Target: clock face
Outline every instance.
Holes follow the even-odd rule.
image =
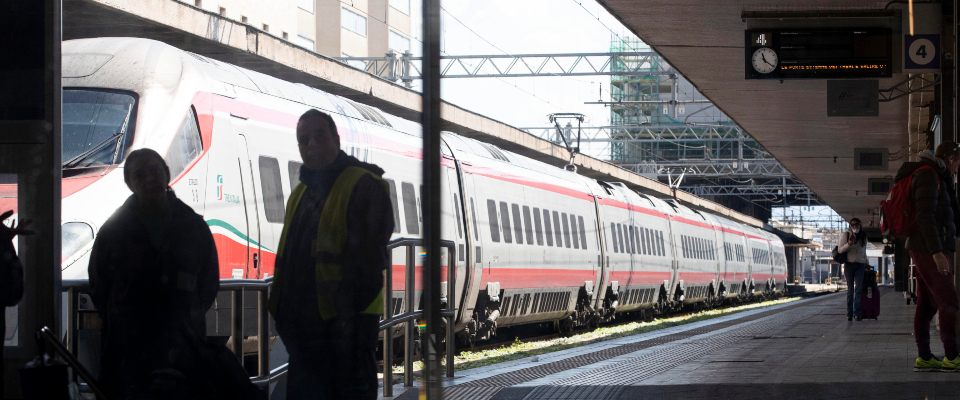
[[[778,58],[776,53],[773,49],[764,47],[758,49],[754,52],[751,60],[753,68],[758,72],[762,74],[766,74],[775,70],[778,64]]]

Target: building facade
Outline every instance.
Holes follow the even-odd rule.
[[[346,2],[335,0],[274,0],[267,2],[256,0],[183,0],[189,4],[256,28],[310,50],[329,57],[382,57],[391,50],[401,54],[411,50],[412,13],[411,0],[353,0]],[[363,68],[363,63],[351,63],[354,67]]]

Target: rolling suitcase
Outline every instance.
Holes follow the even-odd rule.
[[[876,271],[869,269],[864,272],[863,285],[861,297],[861,318],[878,319],[880,312],[880,294],[877,279],[877,275]]]

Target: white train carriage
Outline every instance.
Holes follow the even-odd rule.
[[[598,199],[602,217],[606,244],[604,248],[609,271],[607,280],[609,284],[606,294],[609,298],[606,307],[619,311],[633,311],[657,306],[668,300],[674,288],[675,277],[673,247],[667,215],[663,211],[665,204],[660,200],[634,192],[621,183],[600,183],[604,191]]]
[[[749,279],[749,266],[746,254],[746,236],[739,224],[723,217],[708,214],[706,217],[714,222],[718,241],[721,245],[723,255],[721,259],[720,276],[720,296],[724,298],[741,299],[748,297]]]
[[[156,41],[131,38],[66,40],[63,44],[64,126],[63,235],[63,278],[86,278],[89,252],[98,228],[130,194],[122,177],[123,157],[135,148],[152,148],[164,156],[172,171],[171,185],[180,198],[205,218],[218,246],[221,278],[263,278],[272,276],[286,200],[298,180],[301,163],[295,137],[297,117],[311,107],[329,113],[336,122],[345,152],[385,168],[394,213],[394,238],[421,236],[421,130],[419,125],[337,96],[189,53]],[[622,184],[600,182],[464,137],[444,132],[442,146],[442,238],[455,242],[457,325],[461,338],[470,341],[490,337],[498,326],[553,321],[562,329],[610,318],[615,312],[675,308],[684,303],[708,302],[733,294],[778,289],[785,271],[769,253],[782,253],[782,244],[755,229],[692,210],[676,203],[638,194]],[[419,303],[420,287],[415,287],[414,305],[403,304],[405,254],[400,248],[393,253],[392,308],[398,313]]]

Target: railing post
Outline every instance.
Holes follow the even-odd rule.
[[[258,353],[258,377],[268,376],[270,371],[269,360],[269,344],[270,340],[269,329],[269,318],[267,305],[268,297],[268,286],[257,289],[258,297]]]
[[[383,397],[393,397],[392,387],[393,383],[392,373],[393,355],[393,334],[394,328],[392,325],[383,330]],[[393,315],[392,299],[393,295],[392,290],[392,262],[385,270],[383,296],[384,301],[383,320],[389,320]],[[393,252],[391,248],[390,253],[392,258]]]
[[[231,349],[242,365],[243,363],[243,288],[239,288],[231,291],[232,301],[232,322],[231,327],[232,347]]]
[[[76,338],[78,334],[77,313],[77,289],[71,286],[67,290],[67,303],[65,312],[66,314],[66,344],[70,352],[76,356],[77,354],[77,340]]]
[[[456,249],[454,244],[448,248],[447,298],[447,308],[451,314],[447,321],[446,342],[446,376],[450,378],[454,377],[454,331],[456,319],[456,314],[455,285],[456,279],[455,275],[456,269]]]
[[[411,312],[416,311],[415,298],[415,245],[406,245],[406,252],[405,275],[405,312]],[[404,340],[405,344],[404,357],[404,386],[409,387],[413,385],[413,377],[412,373],[413,365],[414,343],[414,330],[416,327],[416,319],[405,322],[405,331]]]

